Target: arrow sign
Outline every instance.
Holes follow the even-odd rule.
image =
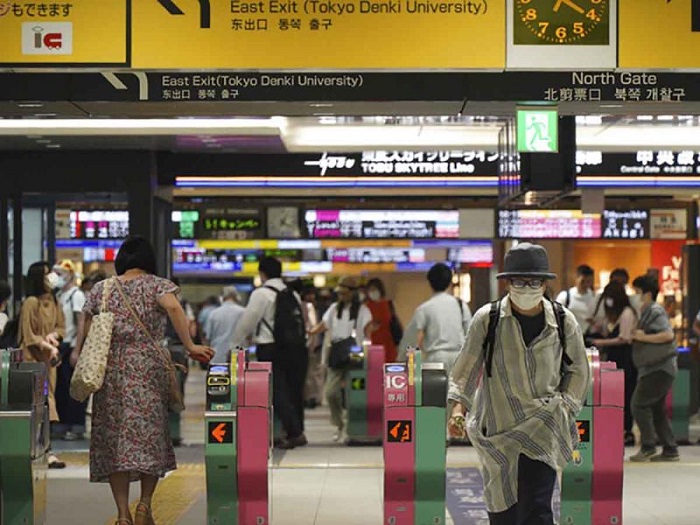
[[[389,432],[390,436],[394,438],[394,439],[398,439],[399,431],[399,430],[401,426],[401,422],[397,422],[391,429]]]
[[[209,433],[208,438],[208,444],[222,444],[226,443],[230,444],[233,443],[233,423],[229,421],[225,422],[210,421],[208,424]]]
[[[211,24],[211,11],[210,0],[198,0],[200,5],[200,28],[210,28]],[[160,5],[167,10],[170,15],[184,15],[185,13],[177,6],[173,0],[157,0]]]

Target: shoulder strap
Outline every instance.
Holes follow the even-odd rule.
[[[272,333],[274,333],[274,329],[267,321],[265,318],[265,314],[263,312],[263,316],[258,324],[256,331],[256,336],[259,336],[261,327],[264,324],[268,329]],[[282,291],[270,286],[266,285],[262,287],[264,288],[273,291],[277,297]]]
[[[171,368],[173,365],[171,357],[169,353],[162,345],[157,343],[150,332],[134,309],[133,304],[125,292],[119,279],[115,277],[114,281],[122,299],[131,316],[136,322],[155,348],[163,361],[166,368]]]
[[[455,296],[456,299],[460,310],[460,324],[462,328],[463,333],[464,331],[464,307],[463,302],[459,297]]]
[[[498,300],[491,303],[491,307],[489,313],[489,321],[487,331],[487,335],[482,345],[482,349],[485,353],[485,365],[487,377],[491,377],[491,373],[497,326],[499,321],[501,300]]]
[[[570,289],[567,289],[566,292],[566,305],[564,305],[568,308],[570,307],[571,299],[571,294]]]
[[[561,348],[562,348],[562,360],[565,365],[570,366],[573,362],[567,353],[567,346],[565,328],[565,323],[566,313],[562,305],[550,299],[550,303],[553,305],[557,326],[557,330]]]

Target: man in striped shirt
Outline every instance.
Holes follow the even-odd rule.
[[[462,437],[466,430],[481,460],[485,499],[491,525],[552,525],[554,521],[551,502],[556,479],[556,469],[565,467],[578,443],[576,416],[581,409],[590,383],[590,369],[580,328],[573,314],[562,308],[559,320],[554,304],[544,297],[547,281],[557,277],[549,271],[547,252],[542,246],[521,242],[506,254],[503,272],[496,277],[507,281],[508,295],[500,301],[494,316],[497,320],[490,359],[486,355],[488,346],[486,342],[492,305],[481,308],[474,316],[463,348],[453,368],[450,381],[451,418],[448,425],[451,437]]]

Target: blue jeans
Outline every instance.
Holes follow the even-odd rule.
[[[494,513],[489,513],[490,525],[553,525],[554,521],[552,507],[552,500],[556,479],[556,471],[542,462],[533,460],[526,456],[521,454],[518,463],[518,502],[504,512]]]

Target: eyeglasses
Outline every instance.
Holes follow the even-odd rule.
[[[534,278],[536,279],[524,279],[517,278],[513,279],[510,279],[510,283],[513,288],[520,289],[527,287],[534,289],[538,289],[542,287],[545,281],[542,279]]]

